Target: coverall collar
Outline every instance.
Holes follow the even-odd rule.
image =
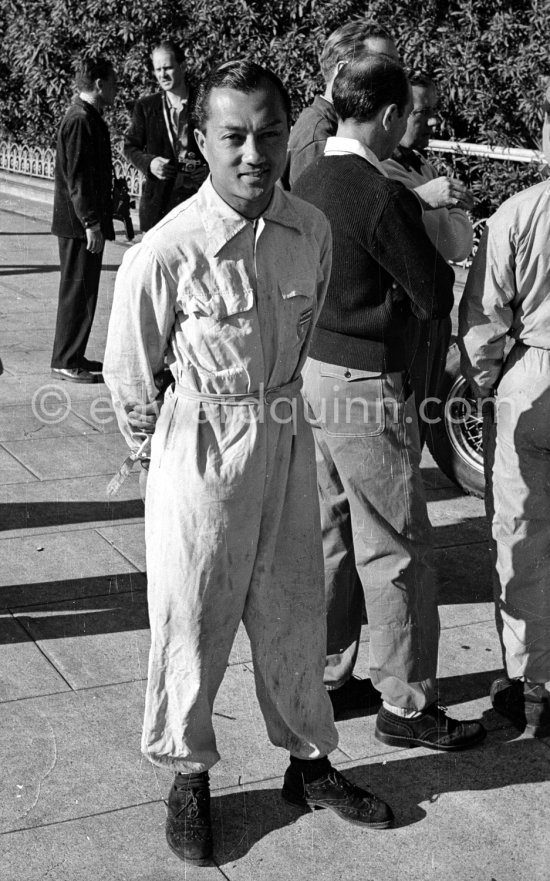
[[[215,256],[233,238],[248,225],[252,222],[241,215],[227,204],[216,192],[209,177],[200,188],[197,195],[199,210],[204,227],[208,235],[208,242],[205,249],[208,256]],[[264,222],[271,222],[303,232],[304,228],[300,217],[294,210],[290,199],[280,186],[276,185],[269,205],[262,216]]]

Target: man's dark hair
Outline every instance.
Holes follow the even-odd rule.
[[[209,112],[209,101],[211,92],[217,88],[228,88],[248,94],[260,88],[267,83],[272,85],[280,95],[289,125],[291,118],[291,102],[290,97],[283,83],[276,74],[254,62],[246,60],[235,60],[223,63],[214,70],[206,82],[200,85],[195,103],[194,116],[197,126],[201,131],[205,133]]]
[[[93,90],[95,81],[99,79],[104,80],[108,79],[114,71],[112,62],[108,59],[101,57],[88,57],[79,59],[75,67],[75,86],[79,92],[88,92]]]
[[[356,61],[348,62],[338,73],[333,84],[332,97],[335,111],[340,119],[345,120],[351,118],[361,122],[369,121],[385,106],[395,103],[401,116],[409,101],[410,89],[405,70],[400,63],[385,56],[364,56]]]
[[[165,51],[173,54],[177,64],[181,64],[185,59],[185,55],[183,49],[173,41],[168,39],[167,40],[163,40],[153,45],[151,49],[151,59],[154,51]]]
[[[375,22],[363,19],[358,19],[347,23],[330,34],[325,44],[319,59],[322,75],[327,83],[332,77],[338,62],[352,60],[365,51],[364,42],[370,38],[389,40],[393,42],[393,38],[387,30]]]

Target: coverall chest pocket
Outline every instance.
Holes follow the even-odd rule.
[[[314,317],[316,301],[315,297],[316,289],[316,284],[314,280],[309,278],[279,280],[279,289],[282,300],[282,320],[281,324],[283,337],[281,342],[285,349],[295,348],[300,349],[305,339]]]
[[[251,287],[247,285],[237,289],[214,285],[205,286],[197,284],[188,288],[185,293],[184,310],[189,317],[193,317],[200,322],[205,331],[223,333],[223,328],[228,325],[236,325],[236,317],[252,310],[254,303],[254,293]]]
[[[250,286],[245,286],[234,289],[227,287],[214,287],[197,284],[194,288],[187,288],[185,299],[182,304],[186,319],[182,328],[191,357],[197,369],[212,374],[238,369],[245,358],[246,350],[257,319],[254,307],[254,292]]]

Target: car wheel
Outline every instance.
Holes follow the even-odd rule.
[[[435,461],[443,473],[467,494],[483,497],[485,486],[483,462],[482,430],[483,420],[478,410],[477,401],[470,395],[467,382],[460,372],[460,353],[456,343],[452,343],[448,352],[445,371],[440,388],[440,401],[430,412],[430,417],[437,421],[432,424],[428,432],[427,444]]]

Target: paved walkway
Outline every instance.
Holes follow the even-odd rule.
[[[0,353],[6,371],[0,379],[0,879],[4,881],[166,881],[198,878],[237,881],[341,881],[547,881],[550,877],[550,742],[521,738],[491,711],[487,693],[501,662],[493,624],[483,504],[459,493],[426,457],[423,470],[435,532],[442,623],[440,673],[441,693],[457,717],[483,717],[490,734],[481,749],[449,756],[420,749],[406,751],[385,747],[373,739],[374,716],[339,722],[340,744],[332,761],[391,803],[398,821],[394,830],[374,832],[343,824],[327,811],[305,813],[285,805],[278,794],[287,757],[269,744],[255,698],[249,648],[240,631],[215,709],[221,761],[211,774],[217,839],[215,867],[189,870],[165,846],[163,829],[169,778],[140,757],[139,744],[148,646],[142,509],[134,474],[113,502],[106,501],[105,487],[126,453],[111,413],[105,386],[79,386],[51,381],[49,367],[58,280],[56,241],[49,234],[49,210],[11,197],[0,210]],[[102,356],[115,273],[126,247],[121,238],[107,247],[98,314],[88,351],[89,358]],[[367,673],[368,634],[365,630],[358,674]]]

